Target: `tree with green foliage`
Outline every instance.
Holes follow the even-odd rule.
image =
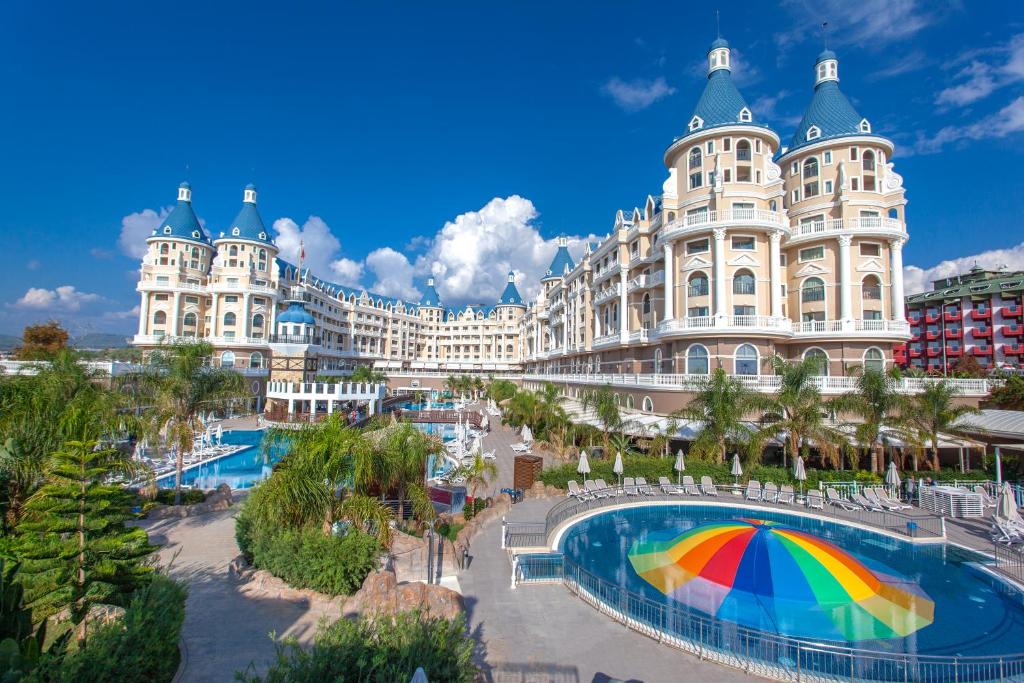
[[[820,455],[823,466],[827,462],[838,468],[840,452],[846,441],[845,435],[828,420],[828,405],[823,399],[815,379],[823,373],[826,360],[819,356],[809,355],[798,361],[787,361],[777,354],[771,358],[770,363],[775,375],[780,377],[780,387],[774,394],[767,396],[755,395],[756,406],[762,413],[762,424],[761,437],[767,440],[785,431],[787,448],[783,454],[783,466],[786,466],[785,453],[787,449],[793,460],[799,453],[808,458],[809,447],[812,443]]]
[[[584,410],[593,410],[602,427],[602,440],[605,453],[609,452],[612,434],[621,433],[625,429],[626,423],[622,416],[618,397],[610,385],[604,385],[596,389],[585,391],[581,398],[581,403]]]
[[[17,523],[26,500],[42,482],[47,471],[52,454],[73,439],[95,439],[136,429],[135,420],[127,409],[126,395],[115,388],[108,388],[109,378],[98,372],[88,370],[73,351],[63,350],[50,360],[37,364],[35,373],[0,377],[0,476],[6,484],[7,507],[3,522],[8,528]]]
[[[479,452],[474,455],[472,460],[469,464],[458,467],[453,474],[454,478],[464,477],[470,497],[476,500],[478,488],[488,486],[498,472],[497,464],[492,460],[486,460]]]
[[[192,451],[196,434],[205,429],[201,416],[206,413],[225,408],[249,398],[244,377],[232,369],[211,367],[209,362],[214,350],[210,343],[203,341],[190,342],[176,342],[162,346],[150,355],[150,363],[142,379],[142,387],[151,406],[147,414],[148,429],[151,442],[160,444],[162,435],[175,451],[175,504],[180,504],[181,481],[185,454]]]
[[[98,605],[126,606],[134,590],[146,582],[152,569],[142,561],[156,548],[149,544],[146,532],[138,527],[127,527],[125,522],[136,517],[131,511],[135,501],[123,486],[105,483],[112,474],[133,474],[133,463],[115,449],[103,448],[95,441],[71,441],[55,453],[44,484],[26,502],[24,515],[18,526],[17,553],[22,560],[27,599],[36,623],[65,610],[70,622],[76,626],[76,638],[81,648],[86,639],[88,617],[92,608]]]
[[[691,453],[704,458],[713,458],[716,462],[724,463],[730,448],[742,449],[746,452],[748,460],[759,460],[763,442],[758,437],[758,433],[745,422],[757,410],[758,396],[735,378],[728,376],[722,368],[716,368],[704,381],[686,407],[676,414],[680,417],[697,422],[701,425],[691,448]]]
[[[856,377],[856,389],[833,400],[834,410],[850,413],[861,419],[854,427],[854,434],[857,441],[870,455],[870,472],[879,472],[884,458],[882,436],[883,430],[888,428],[898,432],[904,427],[905,421],[900,417],[910,413],[908,398],[898,390],[898,371],[887,371],[871,368],[863,368]]]
[[[382,371],[367,365],[358,365],[353,370],[347,381],[355,383],[378,384],[382,384],[387,382],[387,375]]]
[[[988,406],[1000,409],[1024,411],[1024,376],[1015,374],[1006,376],[1002,384],[994,386],[986,403]]]
[[[931,458],[931,467],[937,472],[941,470],[938,448],[940,433],[949,431],[958,420],[965,415],[976,414],[980,412],[977,408],[965,405],[955,405],[955,397],[959,393],[957,387],[947,380],[939,380],[925,385],[921,392],[913,396],[903,409],[907,412],[902,417],[909,427],[917,432],[921,440],[930,444]]]
[[[498,403],[513,397],[519,390],[516,384],[511,381],[502,379],[498,379],[491,382],[488,386],[486,392],[488,397]]]

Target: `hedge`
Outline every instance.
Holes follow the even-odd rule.
[[[343,681],[347,683],[392,683],[410,681],[417,668],[422,667],[429,681],[443,681],[447,683],[471,683],[476,680],[477,669],[472,660],[474,641],[468,636],[462,619],[449,620],[424,617],[417,612],[406,612],[389,619],[351,621],[342,619],[322,629],[317,635],[313,647],[306,650],[292,638],[278,644],[276,661],[272,663],[265,676],[261,677],[249,671],[236,673],[236,678],[247,683],[310,683],[324,681]]]
[[[99,683],[127,681],[151,681],[155,683],[165,683],[172,680],[178,667],[179,659],[178,643],[185,612],[186,589],[184,585],[159,574],[154,574],[150,583],[136,593],[121,619],[90,630],[85,648],[65,655],[62,659],[43,657],[38,668],[25,680],[67,683]]]

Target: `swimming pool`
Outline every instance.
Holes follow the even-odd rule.
[[[720,630],[722,638],[742,632],[749,649],[750,633],[763,633],[774,639],[771,657],[795,665],[793,652],[779,644],[797,639],[827,648],[863,650],[886,654],[869,664],[838,664],[868,670],[885,660],[897,661],[901,658],[1000,656],[1023,651],[1024,605],[1023,594],[979,567],[985,557],[947,544],[915,544],[872,532],[810,517],[719,505],[651,505],[607,511],[579,521],[566,530],[559,543],[568,572],[587,579],[587,591],[617,610],[625,603],[632,619],[647,620],[644,614],[633,615],[633,602],[658,615],[653,627],[692,641],[697,632],[681,632],[697,621]],[[800,662],[807,670],[832,671],[822,660]],[[858,670],[856,678],[879,679],[897,674],[867,675]],[[998,673],[989,672],[973,680],[999,679]],[[932,680],[953,679],[945,672]],[[966,669],[959,680],[968,680]]]
[[[213,489],[226,482],[234,489],[246,489],[250,488],[270,475],[273,465],[285,455],[284,447],[274,446],[265,454],[260,446],[265,432],[261,430],[231,430],[223,432],[222,443],[240,445],[247,445],[245,449],[219,459],[186,470],[182,475],[182,484],[207,489]],[[156,480],[157,485],[162,488],[174,488],[176,476],[172,473]]]

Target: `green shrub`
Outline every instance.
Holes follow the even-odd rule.
[[[86,647],[60,658],[44,657],[39,667],[28,680],[67,683],[86,681],[97,683],[125,681],[171,681],[177,669],[179,660],[178,642],[185,611],[186,590],[183,585],[157,573],[148,585],[136,592],[122,619],[90,630]]]
[[[240,551],[249,563],[253,563],[252,544],[252,536],[254,528],[254,524],[251,511],[247,504],[244,504],[235,517],[235,538]]]
[[[472,660],[474,641],[466,634],[463,620],[427,619],[414,611],[396,616],[395,620],[379,619],[373,622],[362,619],[357,621],[341,620],[319,631],[312,649],[303,648],[292,638],[277,646],[277,658],[264,677],[247,672],[237,674],[238,678],[249,683],[297,683],[327,681],[343,681],[347,683],[388,683],[410,681],[418,666],[423,668],[428,680],[450,683],[473,683],[478,672]]]
[[[318,529],[290,530],[286,529],[259,530],[249,527],[245,521],[241,533],[236,519],[236,537],[242,536],[244,545],[243,553],[248,553],[254,566],[267,571],[296,588],[307,588],[331,595],[347,595],[358,589],[369,572],[376,570],[381,549],[376,539],[358,530],[350,530],[342,537],[328,536]]]
[[[207,496],[204,491],[197,489],[183,489],[181,492],[181,505],[191,505],[204,502]],[[159,489],[156,496],[155,501],[160,504],[167,505],[174,505],[175,493],[173,489]]]
[[[454,543],[459,532],[466,524],[442,522],[437,527],[437,531],[442,537]]]

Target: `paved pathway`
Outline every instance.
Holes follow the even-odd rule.
[[[244,669],[254,662],[261,672],[276,653],[270,635],[294,636],[302,642],[310,642],[323,612],[320,607],[301,602],[244,595],[239,592],[239,584],[227,575],[228,564],[239,553],[234,537],[234,509],[185,519],[146,521],[141,525],[150,533],[152,541],[163,546],[159,552],[162,563],[171,563],[171,575],[186,581],[189,588],[183,634],[187,660],[181,679],[183,683],[231,681],[235,671]]]

